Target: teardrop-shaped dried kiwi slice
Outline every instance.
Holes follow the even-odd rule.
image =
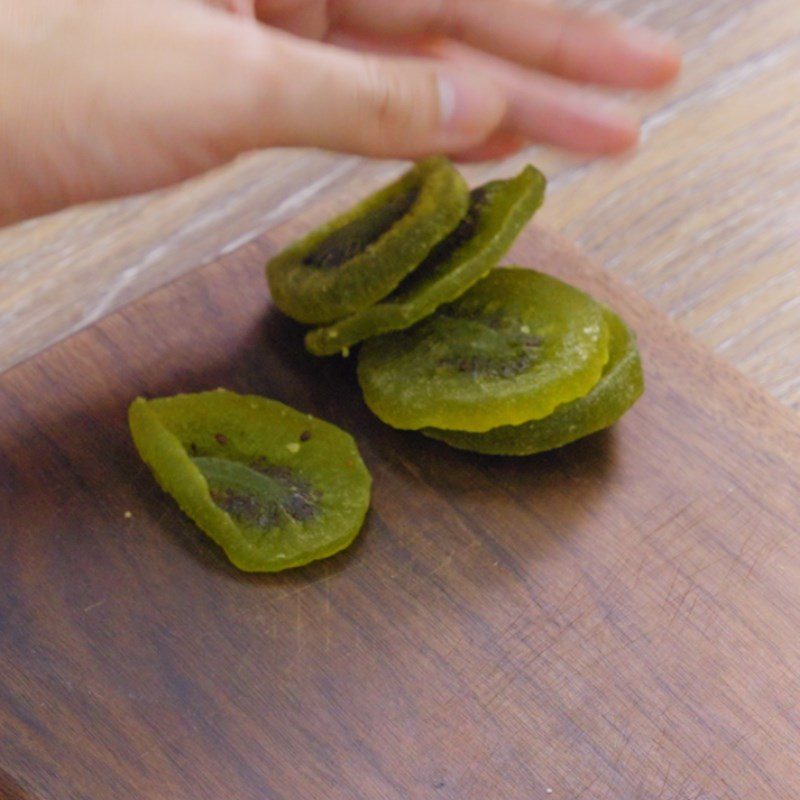
[[[396,181],[366,199],[347,212],[307,235],[272,259],[267,266],[269,287],[276,305],[287,315],[302,323],[321,324],[333,322],[373,304],[390,293],[406,275],[416,268],[439,241],[452,231],[467,211],[469,194],[466,184],[447,159],[435,157],[420,162]]]
[[[348,546],[360,530],[369,504],[371,479],[351,436],[335,426],[268,399],[221,390],[149,400],[139,398],[130,406],[129,419],[135,445],[162,487],[175,499],[183,511],[224,550],[231,562],[243,571],[278,571],[332,555]]]
[[[317,355],[333,355],[367,338],[408,327],[434,312],[441,305],[454,300],[489,272],[511,245],[543,200],[546,181],[543,175],[531,165],[515,178],[490,182],[471,191],[469,211],[456,228],[432,250],[419,267],[403,280],[395,290],[382,301],[327,327],[309,331],[305,340],[307,349]]]
[[[457,448],[492,455],[530,455],[559,447],[611,426],[631,408],[644,391],[644,378],[634,333],[618,316],[608,309],[603,310],[610,334],[609,358],[599,382],[585,395],[558,407],[548,417],[518,425],[507,425],[481,433],[475,433],[427,428],[422,433]]]
[[[368,407],[385,422],[400,429],[438,428],[480,432],[504,425],[514,425],[548,416],[559,405],[586,394],[599,379],[608,357],[608,332],[601,306],[581,291],[547,275],[519,267],[496,269],[462,296],[413,327],[365,341],[359,355],[358,376]]]

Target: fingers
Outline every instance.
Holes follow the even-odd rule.
[[[478,71],[490,77],[506,94],[508,105],[502,128],[532,141],[551,144],[575,151],[595,155],[606,155],[621,152],[634,146],[638,140],[639,122],[618,104],[610,99],[561,79],[521,68],[497,58],[480,53],[466,46],[444,42],[429,46],[427,52],[460,66]]]
[[[570,80],[630,88],[655,88],[674,78],[680,67],[680,56],[674,44],[652,31],[623,25],[609,16],[590,15],[531,0],[407,0],[401,4],[393,0],[336,0],[333,22],[342,28],[369,35],[404,36],[435,34],[444,35],[528,67],[547,71]]]
[[[264,46],[257,77],[258,100],[248,121],[253,146],[282,145],[305,145],[377,156],[414,157],[437,152],[455,152],[482,143],[499,125],[506,112],[505,97],[490,80],[463,67],[456,68],[431,60],[394,58],[345,51],[329,45],[309,42],[263,30]]]
[[[485,158],[496,158],[514,151],[514,139],[550,144],[591,155],[605,155],[618,153],[634,146],[638,140],[639,124],[620,104],[596,92],[565,80],[526,69],[460,44],[443,39],[371,39],[338,33],[333,39],[343,46],[373,52],[391,52],[445,60],[460,69],[466,69],[490,78],[507,99],[507,109],[498,134],[478,147],[455,154],[461,160],[481,160]]]

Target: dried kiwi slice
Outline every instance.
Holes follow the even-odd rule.
[[[163,488],[175,498],[182,510],[224,550],[231,562],[244,571],[277,571],[329,556],[348,546],[360,530],[369,504],[371,479],[351,436],[335,426],[268,399],[221,390],[149,400],[139,398],[130,406],[129,419],[135,446]]]
[[[586,394],[597,383],[608,358],[608,332],[601,306],[581,291],[547,275],[519,267],[496,269],[461,297],[413,327],[365,341],[359,354],[358,377],[368,406],[385,422],[400,429],[436,428],[481,432],[504,425],[514,425],[548,416],[559,405]]]
[[[482,277],[498,262],[542,202],[546,183],[543,174],[529,165],[514,179],[489,182],[471,192],[469,210],[456,229],[433,249],[421,264],[384,300],[330,326],[309,332],[305,340],[307,349],[317,355],[333,355],[367,338],[408,327],[429,315],[438,307],[457,298]]]
[[[609,358],[599,382],[585,395],[556,408],[554,412],[543,419],[516,425],[503,426],[481,433],[474,433],[428,428],[421,432],[457,448],[493,455],[529,455],[562,446],[612,425],[635,403],[644,390],[644,379],[635,336],[628,326],[612,311],[605,309],[604,314],[610,335],[609,346]]]
[[[397,180],[286,249],[267,264],[267,275],[271,294],[277,306],[289,316],[302,323],[325,324],[355,313],[388,295],[427,255],[436,243],[452,231],[467,211],[469,193],[465,182],[446,158],[434,157],[421,162]]]

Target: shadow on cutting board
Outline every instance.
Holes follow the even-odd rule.
[[[536,560],[558,539],[576,529],[607,482],[613,479],[615,442],[614,431],[603,433],[553,452],[525,458],[483,456],[459,451],[412,432],[397,431],[383,424],[365,407],[355,376],[355,357],[318,359],[303,350],[301,327],[272,310],[243,334],[235,347],[215,354],[200,347],[156,353],[114,380],[115,347],[94,356],[108,362],[100,367],[111,375],[105,384],[85,387],[80,370],[67,370],[53,386],[53,395],[22,411],[17,422],[0,431],[0,446],[8,459],[11,506],[4,516],[11,532],[26,530],[28,548],[89,566],[94,556],[101,562],[174,559],[176,547],[196,560],[198,566],[246,583],[301,584],[349,568],[378,547],[394,549],[386,558],[414,559],[408,551],[433,538],[446,542],[455,524],[473,529],[473,534],[498,540],[495,546],[503,547],[504,528],[476,531],[471,520],[488,507],[502,505],[526,535],[515,534],[516,559]],[[348,550],[322,563],[276,575],[247,575],[236,570],[157,485],[133,448],[127,428],[127,404],[138,394],[152,397],[219,387],[272,397],[339,425],[353,434],[374,477],[373,505],[362,533]],[[542,509],[569,496],[571,500],[560,510],[557,530],[541,515]],[[129,534],[143,518],[149,521],[137,539]],[[68,548],[78,534],[81,547]]]

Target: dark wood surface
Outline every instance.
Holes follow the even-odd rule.
[[[123,310],[0,377],[0,796],[5,800],[378,800],[437,798],[487,800],[712,800],[800,797],[800,426],[798,420],[701,348],[647,304],[555,238],[532,229],[514,249],[518,260],[545,267],[608,300],[638,329],[648,375],[647,395],[615,429],[551,454],[521,460],[475,457],[382,425],[365,409],[354,381],[352,360],[319,361],[303,354],[299,331],[269,309],[260,263],[303,227],[300,220]],[[375,480],[372,509],[361,537],[348,553],[278,577],[238,574],[156,486],[129,443],[125,410],[132,397],[218,387],[269,395],[339,424],[356,435]]]

